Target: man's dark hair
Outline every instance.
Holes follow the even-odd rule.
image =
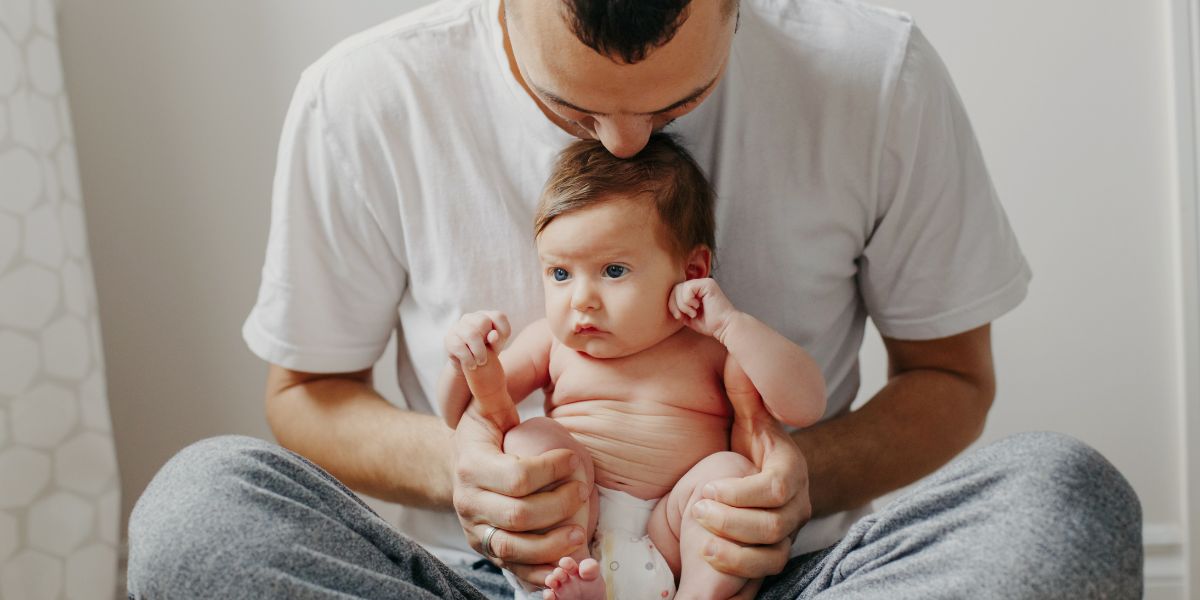
[[[535,215],[534,230],[536,238],[555,218],[619,197],[640,198],[653,205],[660,219],[666,245],[678,258],[683,259],[697,246],[708,246],[714,257],[716,252],[714,207],[715,192],[690,154],[670,134],[654,133],[644,148],[634,157],[623,159],[612,156],[598,140],[577,140],[562,152],[545,187]]]
[[[583,43],[604,56],[630,64],[640,62],[652,50],[668,43],[686,19],[690,0],[566,0],[566,19],[576,37]],[[738,0],[716,0],[722,2],[723,15],[727,17],[736,11]]]

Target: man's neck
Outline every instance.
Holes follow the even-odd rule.
[[[564,119],[549,109],[531,90],[521,73],[513,52],[509,36],[505,4],[505,0],[500,0],[498,19],[502,37],[504,50],[510,71],[522,88],[547,118],[558,127],[569,134],[586,139],[591,139],[582,128],[575,124]]]

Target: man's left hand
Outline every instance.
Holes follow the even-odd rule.
[[[802,453],[780,424],[763,409],[749,414],[736,414],[731,435],[731,449],[750,459],[759,469],[759,473],[744,477],[718,480],[706,485],[702,491],[703,499],[693,506],[693,514],[702,525],[717,536],[705,550],[705,559],[719,571],[754,581],[781,572],[787,563],[794,534],[810,519],[812,511],[809,497],[807,464]]]

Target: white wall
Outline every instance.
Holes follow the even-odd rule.
[[[340,38],[419,5],[421,1],[217,0],[198,2],[179,0],[64,0],[60,23],[67,84],[75,121],[108,368],[109,388],[126,514],[160,465],[189,442],[227,432],[270,438],[261,403],[266,365],[246,349],[240,338],[240,324],[254,302],[264,252],[275,151],[282,120],[300,71]]]
[[[1168,598],[1182,516],[1179,448],[1180,388],[1177,221],[1173,182],[1170,28],[1166,0],[1131,2],[1085,0],[964,2],[889,0],[885,3],[912,13],[946,60],[972,116],[993,176],[1035,274],[1028,301],[993,327],[1001,390],[984,440],[1023,430],[1044,429],[1068,432],[1096,446],[1128,476],[1143,499],[1153,552],[1165,556],[1155,583]],[[67,80],[75,121],[109,372],[109,388],[127,511],[158,466],[180,447],[204,436],[232,432],[269,436],[260,407],[264,366],[243,347],[238,330],[254,298],[265,239],[274,148],[287,101],[300,69],[343,35],[424,2],[384,0],[211,0],[202,3],[177,0],[64,1],[61,31]],[[883,377],[882,352],[873,338],[865,350],[867,391],[878,388]]]
[[[1179,211],[1175,188],[1171,28],[1168,2],[1064,1],[949,2],[930,0],[884,0],[884,4],[909,12],[940,51],[971,114],[995,183],[1035,274],[1027,301],[993,327],[1000,391],[981,444],[1015,431],[1042,429],[1067,432],[1097,447],[1128,477],[1142,499],[1151,557],[1170,557],[1148,565],[1148,598],[1163,588],[1177,588],[1181,568],[1178,544],[1183,540],[1180,419],[1182,407],[1178,229]],[[863,352],[864,361],[878,366],[883,352],[876,341]],[[883,384],[883,370],[867,374],[872,390]]]

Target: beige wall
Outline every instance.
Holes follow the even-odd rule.
[[[1178,280],[1167,2],[1063,1],[950,2],[929,0],[889,0],[887,4],[912,12],[946,60],[972,115],[994,178],[1035,273],[1029,301],[994,327],[1001,388],[986,439],[1021,430],[1046,429],[1069,432],[1096,446],[1130,477],[1143,499],[1147,522],[1168,548],[1181,520],[1179,444],[1180,378]],[[299,70],[340,37],[422,2],[282,0],[123,0],[117,1],[63,0],[63,56],[74,115],[103,327],[111,403],[127,510],[158,466],[180,447],[201,437],[232,432],[268,436],[261,407],[262,364],[243,347],[238,329],[254,298],[265,239],[274,148],[284,111]],[[873,339],[864,352],[868,390],[882,383],[882,353]]]

